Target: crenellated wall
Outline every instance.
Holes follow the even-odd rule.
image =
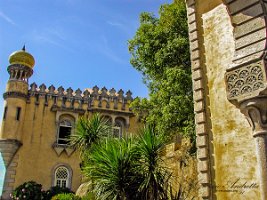
[[[48,106],[48,101],[52,99],[53,103],[52,110],[70,110],[83,113],[87,110],[93,110],[98,108],[103,109],[109,110],[128,111],[129,113],[129,103],[133,100],[131,91],[129,89],[124,96],[124,91],[120,89],[118,92],[113,88],[108,91],[104,86],[101,90],[96,86],[91,89],[86,89],[82,92],[79,88],[75,91],[71,88],[65,89],[61,86],[57,89],[52,85],[47,88],[46,85],[42,84],[38,87],[35,83],[31,83],[29,91],[29,97],[35,97],[35,104],[39,104],[39,98],[45,98],[44,104]]]

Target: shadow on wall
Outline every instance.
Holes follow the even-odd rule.
[[[6,171],[4,163],[1,152],[0,153],[0,197],[2,195],[2,191],[4,182],[5,173]]]

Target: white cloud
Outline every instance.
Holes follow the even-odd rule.
[[[107,24],[114,27],[115,28],[119,29],[121,31],[125,34],[126,34],[128,38],[131,38],[137,29],[138,27],[138,22],[126,19],[121,16],[113,16],[114,20],[110,20],[106,21]]]
[[[108,24],[112,26],[117,26],[122,27],[123,25],[121,23],[117,22],[107,21],[107,25]]]
[[[106,56],[107,57],[115,62],[122,64],[127,64],[128,62],[117,55],[110,47],[108,43],[108,39],[103,35],[101,38],[101,44],[103,45],[98,46],[99,52]]]
[[[0,18],[4,19],[4,20],[12,25],[16,25],[16,23],[10,18],[2,12],[0,10]]]
[[[63,35],[62,31],[52,28],[48,28],[47,27],[46,32],[62,40],[66,40],[66,38],[64,34]]]
[[[55,29],[50,28],[46,28],[41,31],[34,30],[31,35],[30,37],[37,42],[42,43],[48,43],[53,45],[64,49],[71,52],[75,52],[72,49],[65,45],[63,41],[66,40],[65,36],[59,31]]]

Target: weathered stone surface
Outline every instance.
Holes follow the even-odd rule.
[[[198,101],[200,102],[195,102],[194,105],[194,110],[196,113],[200,112],[204,110],[204,102],[202,101]]]
[[[239,25],[238,27],[237,24],[234,30],[234,37],[237,38],[241,37],[249,33],[253,32],[257,30],[265,29],[265,25],[264,21],[262,21],[261,17],[260,19],[258,18],[254,18],[256,19],[249,20],[246,24],[246,26]]]
[[[251,46],[251,44],[256,43],[258,43],[258,45],[261,45],[262,41],[262,40],[266,39],[266,33],[265,29],[261,29],[259,30],[254,32],[250,34],[248,34],[240,38],[236,41],[236,50],[243,48],[246,48],[247,46]]]
[[[192,72],[192,77],[194,80],[198,80],[202,78],[202,71],[203,70],[199,69]],[[198,87],[202,88],[201,84],[199,84],[200,86]]]
[[[6,168],[8,168],[14,157],[16,153],[22,144],[18,140],[10,139],[0,139],[0,151],[2,154],[2,155]]]
[[[200,60],[198,59],[199,60],[195,60],[191,62],[192,68],[192,70],[196,70],[200,68]]]
[[[228,184],[238,180],[240,184],[245,183],[258,183],[256,168],[255,144],[252,137],[250,127],[246,119],[232,104],[227,101],[226,88],[224,80],[224,73],[231,65],[235,50],[235,44],[233,36],[233,30],[229,16],[224,5],[221,5],[202,14],[203,24],[205,54],[201,51],[200,56],[205,55],[205,68],[207,80],[207,86],[204,90],[208,95],[205,101],[209,111],[207,122],[210,120],[210,124],[206,124],[206,129],[213,140],[208,142],[209,147],[212,148],[210,155],[213,161],[209,162],[214,170],[214,174],[211,178],[213,180],[211,187],[218,190],[212,190],[215,194],[217,199],[235,199],[239,200],[248,199],[260,199],[258,187],[244,190],[245,192],[239,189],[235,192],[226,192],[231,189]],[[198,158],[205,157],[206,151],[201,149],[198,153]],[[205,170],[205,165],[199,163],[199,170]],[[205,180],[205,174],[199,177]],[[203,143],[202,140],[198,140],[198,143]],[[217,187],[223,187],[220,191]],[[206,190],[203,186],[202,190]]]
[[[240,13],[233,15],[231,19],[233,24],[235,25],[239,25],[244,23],[247,22],[252,19],[256,16],[260,16],[263,15],[263,11],[261,5],[258,4],[252,7],[250,7],[244,11],[244,12]],[[243,13],[244,13],[246,14],[244,15]]]
[[[197,124],[204,123],[205,121],[205,113],[203,112],[199,113],[196,113],[195,118],[195,120]]]
[[[205,135],[200,135],[202,136],[197,136],[196,142],[198,147],[202,147],[207,146],[207,142],[208,142],[207,140],[207,136]]]
[[[198,91],[194,91],[194,100],[197,101],[203,100],[203,95],[204,97],[203,90],[196,90]]]
[[[206,130],[207,132],[206,128],[206,124],[198,124],[196,128],[196,134],[199,135],[203,135],[207,134]]]
[[[240,1],[237,1],[233,2],[229,8],[230,13],[234,14],[235,13],[239,12],[246,8],[251,6],[256,3],[260,1],[258,0],[250,0],[248,1],[242,1],[242,4],[240,4]]]
[[[189,35],[189,39],[191,42],[195,40],[197,40],[198,35],[197,37],[197,31],[192,31],[194,32],[190,32]]]
[[[207,158],[208,156],[208,152],[207,148],[199,148],[197,152],[197,155],[198,159],[202,160]]]

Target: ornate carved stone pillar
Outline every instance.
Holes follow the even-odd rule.
[[[240,103],[240,108],[241,112],[245,115],[249,122],[252,128],[252,134],[255,139],[256,145],[256,151],[258,163],[259,178],[261,188],[260,189],[262,199],[267,199],[267,97],[265,96],[259,96],[261,97],[251,99]]]
[[[231,103],[235,104],[247,118],[252,128],[252,135],[255,139],[256,145],[256,151],[258,163],[259,179],[261,195],[261,199],[263,200],[267,199],[267,99],[266,60],[266,22],[267,14],[266,9],[267,3],[263,0],[225,0],[224,2],[228,9],[232,24],[234,28],[235,48],[235,53],[232,64],[227,70],[225,77],[228,99]]]

